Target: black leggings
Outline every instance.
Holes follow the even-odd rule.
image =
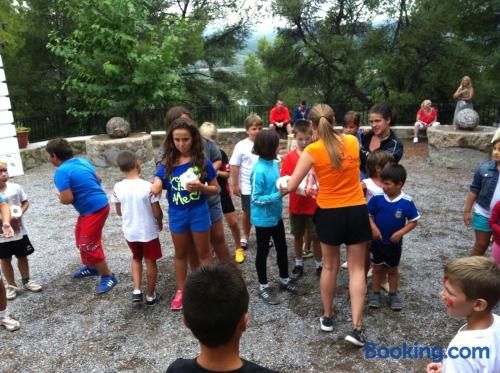
[[[269,241],[272,236],[277,253],[277,263],[279,270],[279,274],[280,278],[288,278],[288,266],[287,249],[284,225],[281,219],[276,226],[270,227],[255,227],[256,232],[257,244],[256,266],[258,278],[260,284],[267,284],[267,272],[266,265],[269,252]]]

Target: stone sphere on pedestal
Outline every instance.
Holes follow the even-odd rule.
[[[459,111],[455,119],[455,125],[457,129],[466,130],[474,130],[479,124],[479,116],[477,112],[470,108],[466,108],[460,111]]]
[[[130,125],[124,118],[120,117],[113,117],[107,122],[106,127],[106,133],[112,138],[123,138],[128,136],[130,132]]]
[[[150,134],[144,133],[131,133],[128,137],[116,139],[112,139],[107,135],[100,135],[94,136],[86,140],[86,153],[90,162],[98,167],[106,167],[117,166],[117,158],[119,153],[126,150],[130,151],[136,155],[137,159],[144,163],[152,161],[154,157],[153,151],[152,138]]]

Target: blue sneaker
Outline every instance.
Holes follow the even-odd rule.
[[[96,291],[98,294],[102,294],[107,292],[111,290],[117,283],[117,280],[113,273],[109,276],[101,276],[100,284],[97,286]]]
[[[86,265],[87,266],[84,266],[80,269],[78,271],[74,272],[73,277],[76,278],[82,278],[92,276],[98,276],[99,274],[97,270],[93,268]]]

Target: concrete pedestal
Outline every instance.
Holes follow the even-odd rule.
[[[119,153],[126,150],[133,152],[142,163],[148,162],[153,160],[153,151],[152,138],[150,134],[142,133],[131,133],[127,138],[112,139],[107,135],[100,135],[94,136],[86,140],[86,153],[91,163],[98,167],[104,167],[117,166],[116,160]]]
[[[472,170],[477,168],[479,164],[491,158],[491,140],[496,129],[492,127],[479,126],[471,131],[458,130],[454,126],[444,125],[432,127],[427,130],[428,144],[428,162],[433,165],[442,167],[464,169]]]

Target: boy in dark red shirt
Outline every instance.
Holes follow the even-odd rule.
[[[291,119],[288,108],[287,108],[282,100],[278,99],[274,108],[271,110],[269,118],[270,124],[270,128],[278,131],[278,133],[283,132],[283,129],[287,129],[286,130],[287,135],[292,133]]]
[[[298,278],[302,276],[303,272],[303,252],[302,250],[304,241],[303,237],[307,230],[313,243],[313,248],[316,267],[316,272],[318,276],[321,274],[322,266],[322,258],[320,245],[317,237],[313,219],[317,206],[315,199],[310,196],[304,196],[291,191],[289,199],[289,205],[291,232],[294,237],[295,259],[295,266],[292,272],[293,278]],[[312,133],[308,121],[304,120],[299,120],[294,126],[295,138],[297,142],[297,148],[293,150],[285,156],[281,170],[281,176],[292,175],[302,152],[307,145],[312,142]]]

